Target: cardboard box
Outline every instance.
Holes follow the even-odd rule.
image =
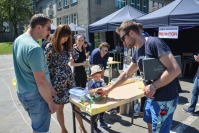
[[[143,59],[143,65],[144,79],[147,80],[154,80],[160,77],[163,72],[164,72],[166,68],[165,67],[160,61],[159,59],[151,58],[147,58]],[[175,56],[174,56],[177,62],[181,69],[181,56],[179,55]],[[181,74],[177,77],[182,77],[182,74]]]

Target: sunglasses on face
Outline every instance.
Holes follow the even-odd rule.
[[[125,33],[121,38],[121,39],[124,43],[125,40],[125,36],[129,33],[129,31]]]
[[[106,53],[109,51],[107,50],[103,50],[102,48],[101,52]]]

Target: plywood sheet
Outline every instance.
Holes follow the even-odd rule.
[[[141,88],[140,85],[141,85],[140,81],[135,81],[137,82],[129,83],[128,83],[124,85],[118,87],[111,91],[108,96],[108,100],[107,101],[105,97],[101,98],[100,102],[94,101],[96,102],[91,105],[93,106],[90,106],[90,102],[88,101],[83,104],[81,103],[77,100],[70,98],[70,101],[74,104],[79,107],[84,111],[90,114],[91,115],[99,114],[100,113],[111,109],[117,107],[135,100],[140,98],[144,96],[143,88]],[[143,85],[141,86],[143,87]]]

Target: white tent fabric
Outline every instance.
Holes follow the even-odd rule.
[[[78,26],[73,23],[70,23],[69,26],[71,29],[71,31],[76,31],[74,32],[79,31],[87,31],[83,28]]]
[[[51,30],[54,30],[58,27],[52,24],[51,25]]]

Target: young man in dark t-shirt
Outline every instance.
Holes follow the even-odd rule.
[[[121,84],[129,78],[131,78],[134,73],[139,70],[142,76],[144,76],[142,62],[143,58],[155,58],[159,59],[162,64],[166,67],[166,69],[159,78],[153,81],[145,81],[145,86],[144,93],[147,98],[145,105],[144,114],[144,120],[148,125],[148,129],[149,133],[156,132],[165,133],[169,133],[172,122],[174,112],[176,108],[178,100],[178,95],[180,88],[179,82],[176,78],[181,72],[181,70],[169,48],[164,42],[164,41],[158,38],[154,37],[146,37],[142,36],[136,23],[132,21],[124,21],[116,31],[120,35],[121,39],[126,47],[131,48],[135,47],[137,49],[132,57],[132,61],[130,65],[125,72],[122,73],[118,78],[116,82],[109,86],[98,91],[99,94],[104,95],[108,94],[113,89]]]
[[[95,48],[92,52],[90,56],[89,63],[91,66],[95,65],[99,65],[103,71],[102,73],[102,77],[104,77],[104,72],[106,68],[109,56],[109,54],[108,50],[110,46],[109,45],[107,42],[101,42],[98,48]]]

